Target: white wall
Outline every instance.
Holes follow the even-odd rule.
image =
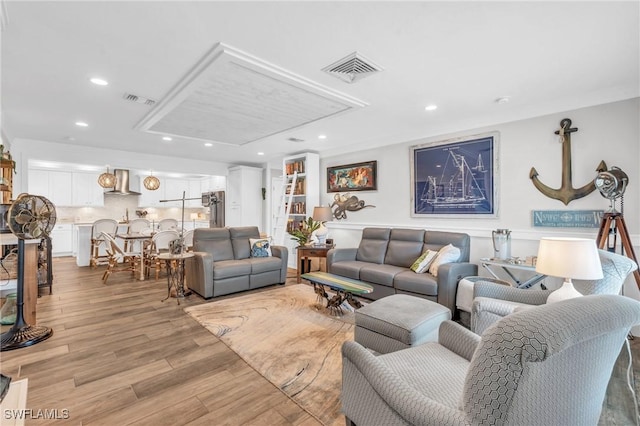
[[[512,229],[512,255],[519,257],[536,254],[539,239],[544,236],[570,236],[596,239],[598,228],[541,228],[532,226],[532,210],[607,210],[609,203],[597,190],[584,198],[570,202],[568,206],[557,200],[547,198],[534,187],[529,177],[530,168],[535,166],[542,182],[553,188],[560,187],[562,165],[560,144],[554,132],[563,118],[570,118],[579,131],[572,134],[572,147],[573,187],[581,187],[595,177],[595,170],[601,160],[605,161],[608,167],[618,166],[628,174],[630,183],[624,199],[624,216],[637,255],[640,238],[640,170],[640,98],[549,115],[535,118],[397,144],[391,146],[321,159],[321,204],[332,203],[334,194],[326,192],[326,167],[374,160],[378,162],[378,190],[351,193],[374,207],[347,213],[348,219],[326,223],[339,247],[357,247],[363,226],[394,226],[466,232],[472,236],[471,261],[477,263],[480,257],[492,257],[491,231],[498,228]],[[500,132],[499,155],[499,214],[497,218],[412,218],[410,200],[410,146],[482,133],[496,131]],[[640,294],[633,279],[628,279],[625,286],[626,293],[640,299]]]
[[[227,176],[229,164],[220,162],[202,161],[175,157],[171,156],[171,152],[168,148],[165,155],[140,154],[122,151],[34,140],[16,138],[12,141],[11,152],[16,165],[17,174],[14,180],[14,195],[27,190],[27,173],[29,160],[44,160],[56,162],[92,165],[108,165],[112,168],[139,169],[151,169],[155,171],[223,176]],[[181,149],[177,146],[170,149]]]

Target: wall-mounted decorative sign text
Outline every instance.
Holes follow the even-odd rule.
[[[603,210],[573,210],[569,211],[565,210],[533,210],[532,215],[533,227],[577,228],[599,228],[604,212]]]

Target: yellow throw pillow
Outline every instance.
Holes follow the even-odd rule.
[[[439,252],[432,250],[427,250],[411,265],[410,269],[416,273],[426,273],[429,267]]]
[[[438,254],[431,264],[429,268],[429,272],[435,277],[437,277],[438,269],[440,265],[448,263],[456,262],[460,257],[461,253],[459,249],[451,244],[449,244],[439,249]]]

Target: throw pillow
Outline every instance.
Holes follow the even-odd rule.
[[[459,249],[451,244],[448,244],[440,249],[437,256],[431,264],[429,268],[429,272],[435,277],[437,277],[438,269],[440,265],[448,263],[456,262],[460,257],[461,253]]]
[[[429,267],[439,252],[432,250],[427,250],[411,265],[410,269],[416,273],[426,273]]]
[[[253,239],[249,238],[251,250],[251,257],[268,257],[272,256],[269,239]]]

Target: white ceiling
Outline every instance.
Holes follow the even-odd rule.
[[[7,19],[2,36],[2,127],[8,138],[23,138],[234,163],[258,164],[304,150],[314,150],[326,155],[403,142],[409,140],[640,96],[639,71],[640,10],[638,1],[542,2],[379,2],[365,1],[343,2],[249,2],[87,1],[57,2],[5,1]],[[161,102],[217,43],[223,43],[281,69],[363,102],[367,106],[335,115],[241,145],[215,143],[207,149],[201,140],[176,137],[170,142],[162,141],[160,135],[137,130],[135,126],[163,102],[150,106],[123,100],[125,92]],[[384,70],[350,84],[326,73],[322,69],[356,50]],[[101,76],[111,84],[101,88],[88,82],[92,76]],[[424,110],[429,103],[440,107],[431,113]],[[510,102],[498,104],[496,98],[510,96]],[[80,128],[73,123],[86,120],[90,127]]]

